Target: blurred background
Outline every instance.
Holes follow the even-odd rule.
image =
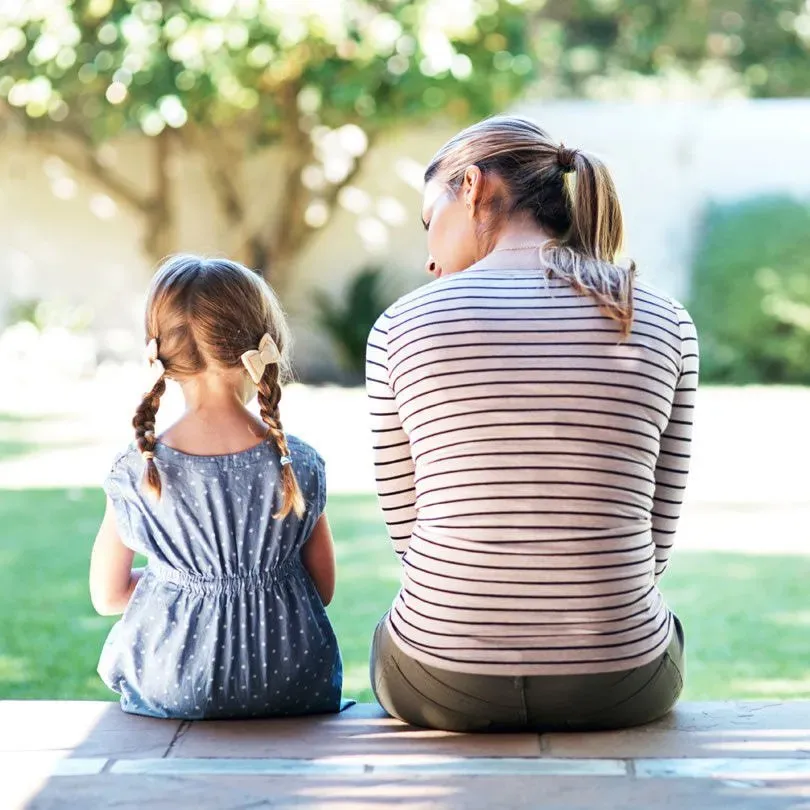
[[[88,555],[104,506],[99,486],[114,454],[131,440],[129,422],[144,385],[141,321],[144,290],[159,258],[179,250],[236,257],[263,274],[282,297],[296,335],[296,383],[287,388],[281,406],[286,428],[314,444],[327,459],[339,568],[338,596],[330,610],[343,646],[348,694],[369,699],[366,658],[372,628],[395,594],[399,577],[375,501],[362,380],[365,339],[376,316],[399,295],[424,283],[425,240],[419,218],[423,168],[435,150],[461,127],[491,113],[513,111],[533,118],[561,142],[601,155],[614,174],[627,219],[626,250],[647,280],[687,304],[699,327],[703,358],[693,472],[675,557],[662,587],[685,621],[689,653],[687,698],[810,697],[810,428],[810,2],[806,0],[377,0],[0,0],[0,697],[109,698],[93,670],[111,620],[93,615],[86,587]],[[179,409],[177,391],[168,392],[158,418],[165,425]]]

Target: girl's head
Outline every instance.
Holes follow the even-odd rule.
[[[157,357],[165,372],[144,397],[133,420],[138,448],[146,460],[145,486],[159,497],[161,490],[160,476],[154,462],[155,418],[167,376],[182,383],[202,373],[219,374],[246,402],[252,392],[252,382],[242,359],[243,353],[257,349],[266,334],[278,350],[278,361],[266,364],[257,385],[261,417],[267,426],[267,439],[277,448],[284,462],[289,455],[286,437],[279,417],[280,385],[289,370],[290,336],[282,309],[274,293],[259,276],[237,263],[223,259],[206,259],[190,255],[179,255],[169,259],[159,268],[151,283],[147,299],[145,320],[146,342],[156,341]],[[282,468],[283,502],[278,516],[303,513],[304,501],[291,464],[283,463]]]
[[[549,237],[543,248],[543,261],[551,273],[570,282],[578,291],[592,293],[607,314],[620,322],[623,334],[629,334],[632,323],[632,290],[634,267],[624,269],[613,264],[623,239],[622,214],[614,184],[605,166],[596,157],[557,143],[538,125],[519,117],[495,116],[468,127],[445,144],[435,155],[425,173],[423,220],[428,230],[428,250],[440,276],[464,270],[491,252],[505,224],[519,222],[539,228]]]

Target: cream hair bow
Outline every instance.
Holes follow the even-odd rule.
[[[281,358],[281,353],[270,335],[266,333],[262,338],[257,349],[245,351],[240,357],[247,370],[253,382],[258,385],[261,380],[267,365],[278,363]]]
[[[154,338],[148,342],[146,349],[146,359],[150,368],[149,382],[151,389],[165,373],[165,367],[158,357],[158,347],[157,340]]]

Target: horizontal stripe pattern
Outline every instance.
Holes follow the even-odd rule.
[[[370,333],[367,351],[367,382],[379,499],[392,543],[403,564],[403,584],[390,613],[391,636],[407,654],[425,663],[457,671],[501,675],[578,674],[625,670],[648,663],[664,651],[672,635],[672,619],[656,585],[670,557],[687,479],[698,368],[697,336],[689,314],[677,303],[642,284],[635,292],[635,317],[631,339],[620,341],[618,328],[589,297],[535,271],[478,270],[461,273],[435,281],[398,301],[380,317]]]

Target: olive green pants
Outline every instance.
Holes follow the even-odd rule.
[[[386,615],[377,627],[372,646],[370,671],[372,687],[379,703],[389,715],[416,726],[460,732],[532,730],[600,730],[626,728],[647,723],[660,718],[671,710],[682,691],[684,667],[684,636],[680,621],[673,615],[675,631],[668,649],[653,662],[635,669],[601,674],[515,677],[458,673],[421,664],[403,653],[390,638]]]

